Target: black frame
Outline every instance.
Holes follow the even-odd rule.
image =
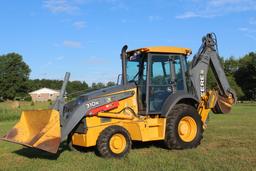
[[[146,93],[146,113],[149,114],[160,114],[158,113],[162,111],[152,112],[149,111],[150,105],[150,100],[149,96],[150,92],[150,86],[152,86],[151,84],[151,80],[150,75],[151,77],[151,72],[152,56],[156,55],[167,56],[171,60],[170,55],[175,55],[179,56],[181,63],[181,70],[183,78],[184,91],[187,92],[186,78],[185,71],[185,60],[186,60],[184,55],[178,54],[170,54],[152,53],[148,53],[147,60],[147,70]],[[170,72],[172,80],[170,81],[174,81],[176,76],[175,73],[175,65],[172,63],[171,62]]]

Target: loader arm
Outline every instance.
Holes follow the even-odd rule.
[[[190,73],[190,77],[196,96],[200,99],[206,95],[207,95],[206,85],[207,83],[207,74],[210,66],[211,67],[219,89],[216,96],[216,105],[211,109],[215,113],[228,113],[231,109],[231,105],[236,102],[236,96],[235,92],[231,89],[228,81],[223,69],[221,65],[220,58],[218,52],[217,40],[214,33],[208,33],[202,40],[202,44],[198,52],[194,57],[191,63],[189,71]]]

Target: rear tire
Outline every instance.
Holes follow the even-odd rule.
[[[130,150],[131,148],[131,139],[129,134],[127,130],[120,126],[109,126],[101,132],[100,136],[98,137],[97,144],[97,149],[99,153],[102,157],[109,158],[121,158],[126,156]]]
[[[169,114],[168,114],[166,122],[166,128],[165,143],[168,149],[182,149],[193,148],[197,147],[200,143],[202,138],[203,138],[203,126],[200,115],[198,113],[196,109],[192,106],[185,104],[176,104]]]

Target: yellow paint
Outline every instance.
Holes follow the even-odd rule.
[[[130,120],[134,118],[134,116],[133,115],[129,115],[128,113],[128,115],[122,114],[117,114],[105,113],[101,112],[97,114],[99,115],[97,116],[102,117],[112,118],[121,119],[129,119]]]
[[[198,109],[197,109],[200,116],[201,116],[201,121],[202,119],[204,130],[207,127],[206,122],[207,118],[209,114],[209,113],[214,106],[215,106],[218,95],[216,91],[210,91],[205,94],[205,95],[201,97],[201,100],[198,106]]]
[[[127,90],[111,93],[113,94],[108,94],[104,96],[99,96],[102,97],[108,97],[108,96],[122,93],[127,92],[133,91],[134,93],[134,95],[130,97],[119,101],[119,105],[118,108],[111,110],[111,113],[117,113],[119,112],[126,107],[128,107],[132,109],[136,114],[138,114],[137,97],[137,89],[135,88]],[[125,114],[128,112],[126,111],[122,111],[121,114]]]
[[[107,112],[102,112],[98,113],[98,116],[90,117],[85,117],[87,127],[87,131],[85,134],[81,134],[75,133],[72,137],[72,141],[74,145],[85,146],[83,147],[95,146],[98,138],[100,134],[103,130],[109,126],[116,125],[123,127],[128,131],[130,135],[132,140],[143,141],[163,140],[165,136],[165,132],[166,118],[159,118],[157,114],[152,118],[148,116],[138,116],[138,107],[136,101],[137,103],[137,92],[136,88],[119,92],[116,92],[111,95],[129,91],[133,91],[135,92],[133,96],[123,100],[119,101],[119,105],[118,108],[112,110]],[[131,108],[134,111],[135,115],[130,111],[128,110],[122,110],[127,107]],[[109,119],[109,121],[103,121],[102,118]],[[105,96],[109,96],[109,94]]]
[[[4,136],[3,140],[9,141],[20,144],[41,149],[52,153],[56,153],[58,149],[60,142],[61,131],[60,130],[60,123],[59,112],[55,110],[32,110],[28,111],[23,111],[21,115],[20,121]]]
[[[183,117],[180,121],[178,125],[178,134],[181,139],[185,142],[189,142],[193,141],[196,136],[197,132],[197,125],[195,121],[192,117],[188,116],[184,116],[186,117]]]
[[[98,138],[100,134],[103,130],[109,126],[116,125],[120,126],[124,128],[128,131],[130,135],[132,140],[143,141],[163,140],[165,136],[165,129],[166,119],[164,118],[160,118],[156,117],[152,118],[148,117],[138,118],[137,117],[132,120],[128,119],[117,119],[113,118],[108,122],[102,122],[102,118],[98,117],[99,116],[95,116],[93,117],[89,117],[85,118],[88,128],[87,132],[85,134],[81,134],[75,133],[72,137],[72,141],[74,145],[82,146],[86,147],[95,146]]]
[[[170,46],[156,46],[152,47],[149,47],[141,48],[129,51],[128,53],[131,53],[136,51],[145,52],[149,52],[164,53],[170,53],[179,54],[190,55],[192,53],[191,49],[187,48],[174,47]]]
[[[127,144],[125,137],[121,134],[115,134],[110,138],[109,145],[109,146],[112,152],[118,154],[122,153],[125,149]]]

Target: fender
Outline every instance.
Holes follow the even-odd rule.
[[[161,113],[161,117],[166,117],[171,111],[176,104],[182,101],[183,101],[194,104],[198,104],[199,102],[198,98],[196,98],[196,96],[185,91],[178,91],[173,94],[169,95],[169,96],[165,101],[162,107]]]

